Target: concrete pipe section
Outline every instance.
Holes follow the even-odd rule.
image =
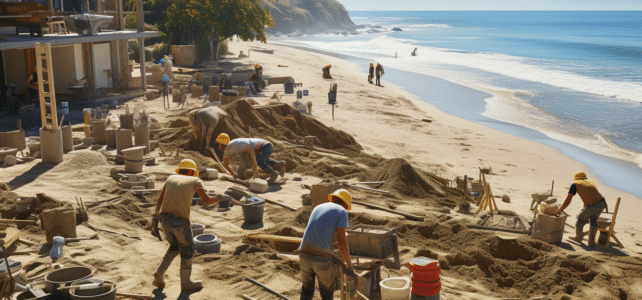
[[[193,235],[196,236],[200,235],[204,233],[205,225],[197,223],[191,223],[191,227]]]
[[[143,146],[145,147],[144,154],[146,154],[150,152],[150,132],[149,127],[136,127],[134,132],[135,144],[137,146]]]
[[[116,131],[116,142],[117,154],[121,154],[122,156],[122,150],[132,147],[132,130],[130,129],[120,129]]]
[[[63,145],[62,130],[59,128],[55,130],[46,128],[41,128],[40,132],[41,152],[42,162],[47,163],[58,163],[63,161]]]
[[[220,253],[221,246],[222,242],[216,235],[212,234],[202,234],[194,237],[194,242],[196,246],[196,251],[203,254],[216,253]]]
[[[116,130],[112,129],[108,130],[106,130],[106,145],[109,147],[116,148]]]
[[[91,122],[92,129],[92,133],[95,138],[95,142],[98,144],[102,145],[106,145],[106,122],[103,120],[95,120]]]
[[[62,131],[63,145],[63,150],[64,152],[68,152],[73,151],[73,147],[74,145],[72,135],[72,130],[71,126],[67,125],[61,127]]]

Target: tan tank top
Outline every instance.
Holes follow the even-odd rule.
[[[583,202],[585,207],[587,207],[599,201],[603,196],[599,192],[596,186],[592,181],[588,180],[575,180],[574,182],[576,186],[576,190]]]

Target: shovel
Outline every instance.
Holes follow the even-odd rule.
[[[99,235],[95,234],[94,235],[87,237],[69,238],[65,238],[65,244],[72,242],[77,242],[82,240],[86,240],[97,239]]]

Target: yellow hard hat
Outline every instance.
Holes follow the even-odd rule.
[[[332,202],[332,197],[336,197],[342,200],[347,206],[347,210],[351,210],[352,197],[348,191],[344,189],[338,189],[333,193],[329,195],[328,196],[328,201]]]
[[[587,179],[586,173],[582,171],[581,171],[574,173],[574,180],[578,180]]]
[[[180,169],[184,169],[193,170],[194,172],[194,177],[198,177],[199,175],[196,164],[193,160],[189,159],[185,159],[180,162],[178,167],[175,171],[178,175]]]
[[[260,68],[260,65],[259,64],[255,64],[254,68],[256,69]]]
[[[370,63],[370,66],[373,66],[373,63]]]
[[[331,65],[330,64],[325,67],[330,68],[331,68]]]
[[[226,145],[229,144],[230,140],[230,139],[229,135],[225,133],[221,133],[216,139],[216,142],[220,144]]]

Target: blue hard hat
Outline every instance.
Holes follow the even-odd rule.
[[[165,60],[164,58],[161,58],[160,63],[162,65],[164,65],[166,61]]]

